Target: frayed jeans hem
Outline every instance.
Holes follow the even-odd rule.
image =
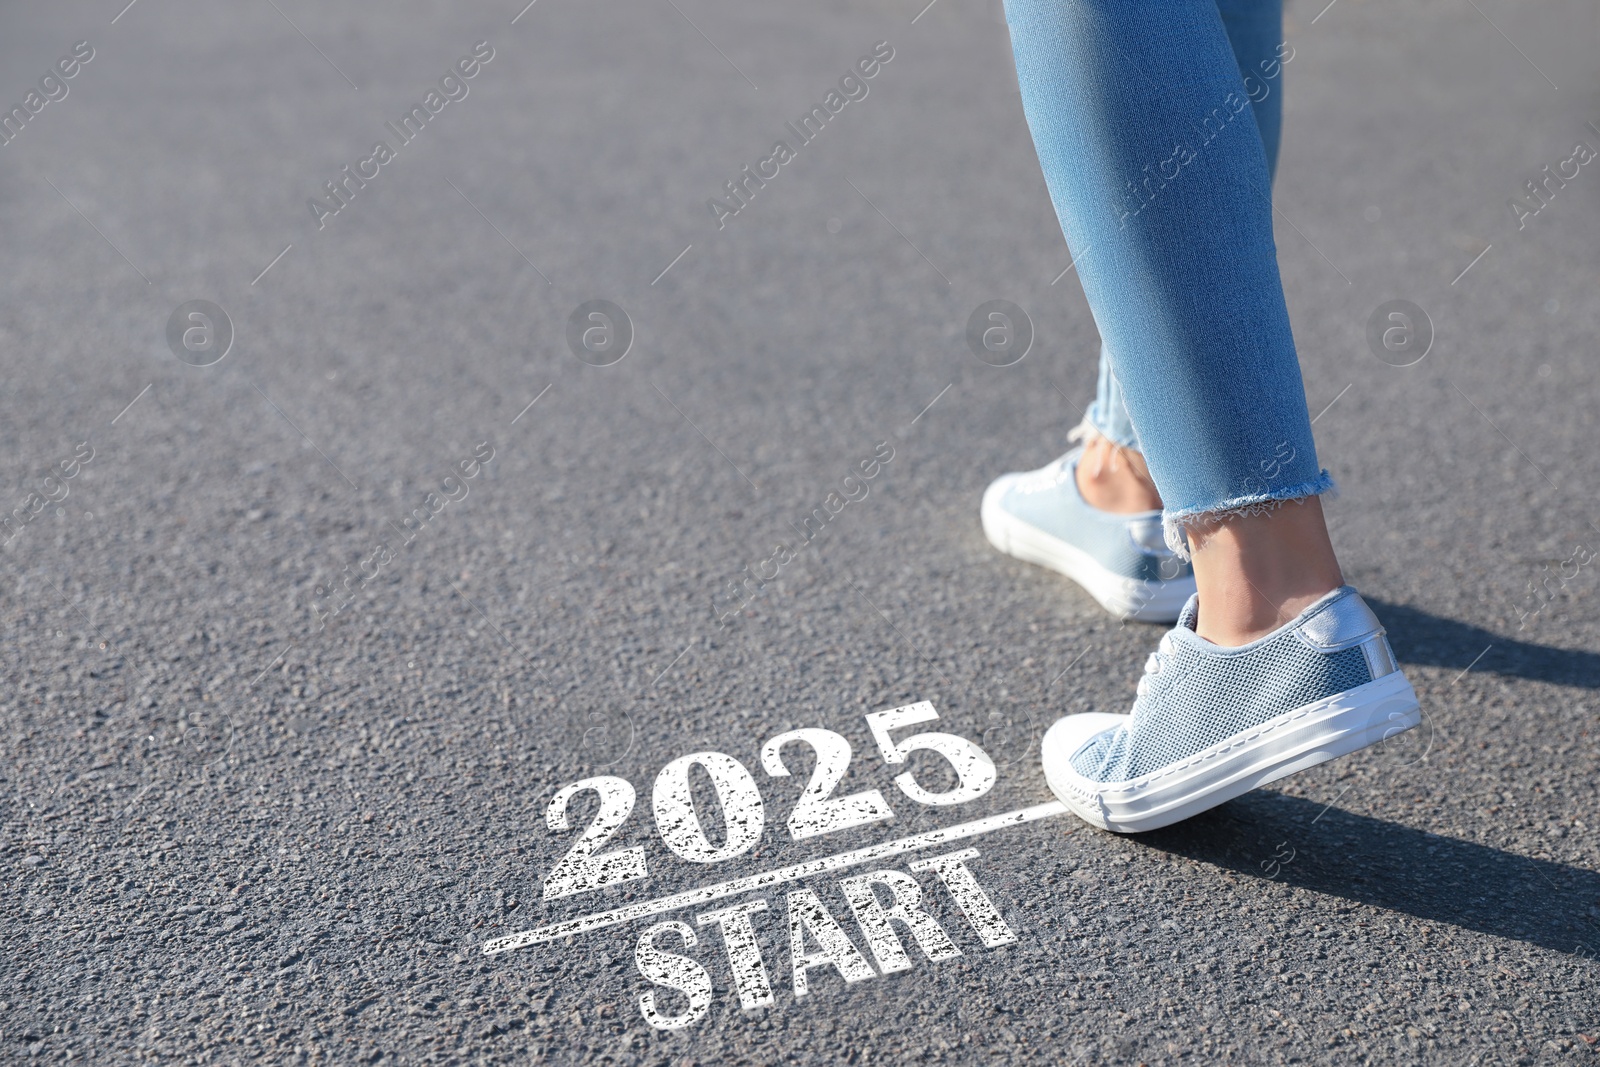
[[[1267,492],[1239,496],[1215,505],[1163,511],[1163,530],[1166,544],[1181,559],[1187,561],[1191,559],[1186,534],[1190,529],[1203,529],[1235,517],[1270,513],[1290,501],[1316,496],[1336,497],[1338,488],[1328,471],[1322,470],[1316,479]]]

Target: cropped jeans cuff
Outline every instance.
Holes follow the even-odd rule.
[[[1120,447],[1140,451],[1139,440],[1125,409],[1119,401],[1114,407],[1104,404],[1098,399],[1089,405],[1083,425],[1087,426],[1097,435]]]
[[[1186,536],[1189,530],[1202,530],[1234,517],[1265,514],[1272,512],[1286,502],[1316,496],[1337,497],[1337,486],[1327,470],[1322,470],[1315,479],[1295,485],[1235,497],[1216,505],[1165,510],[1163,514],[1163,531],[1167,546],[1181,559],[1188,561],[1191,557]]]
[[[1095,433],[1120,447],[1141,451],[1138,437],[1126,407],[1121,386],[1114,373],[1104,344],[1102,343],[1099,361],[1096,396],[1087,409],[1085,422]]]

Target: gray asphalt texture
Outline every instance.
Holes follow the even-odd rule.
[[[1279,249],[1322,459],[1343,485],[1328,511],[1346,573],[1381,615],[1429,716],[1424,731],[1309,771],[1157,834],[1119,838],[1058,817],[973,838],[971,869],[1019,939],[986,949],[926,872],[925,903],[964,955],[848,986],[824,967],[794,996],[781,885],[756,927],[777,1003],[742,1011],[715,930],[690,951],[716,983],[708,1015],[673,1034],[646,1025],[633,950],[646,921],[492,956],[489,938],[1049,800],[1035,745],[1061,713],[1124,709],[1159,628],[1113,622],[1068,581],[993,552],[976,510],[989,479],[1053,459],[1093,391],[1094,329],[1053,214],[1024,123],[998,3],[534,3],[236,3],[101,0],[6,7],[0,98],[9,109],[80,39],[95,55],[0,153],[0,459],[7,514],[65,463],[76,472],[5,546],[0,570],[4,953],[0,960],[0,1059],[8,1062],[1095,1063],[1588,1063],[1600,1034],[1600,631],[1596,585],[1600,177],[1586,165],[1519,229],[1507,199],[1600,135],[1599,10],[1583,0],[1293,3],[1278,207]],[[754,852],[710,867],[675,859],[652,830],[650,784],[666,761],[700,750],[732,754],[753,771],[767,802],[766,834]],[[1001,766],[995,789],[963,807],[918,808],[895,789],[861,716],[923,699]],[[599,773],[633,782],[639,803],[612,845],[644,845],[651,879],[546,903],[541,884],[576,836],[545,828],[557,788]],[[792,779],[761,773],[761,742],[804,725],[840,731],[856,748],[842,791],[882,788],[897,820],[796,843],[783,830],[811,756],[788,748]],[[853,101],[720,231],[706,205],[881,40],[895,55]],[[480,40],[494,59],[321,230],[307,205]],[[883,441],[894,458],[740,615],[719,627],[714,599],[794,530]],[[1020,364],[990,367],[966,347],[967,316],[990,298],[1023,306],[1037,337]],[[227,358],[204,368],[176,360],[165,335],[174,308],[198,298],[223,306],[235,332]],[[636,332],[626,358],[607,367],[579,361],[567,343],[568,315],[595,298],[620,304]],[[1421,363],[1390,367],[1367,347],[1367,318],[1391,298],[1422,306],[1435,336]],[[411,542],[395,529],[483,441],[495,454]],[[373,578],[322,625],[311,607],[364,561]],[[834,874],[805,880],[861,946]],[[918,755],[911,770],[938,788],[938,760]]]

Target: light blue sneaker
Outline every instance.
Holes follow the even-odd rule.
[[[1117,832],[1139,832],[1169,825],[1290,774],[1379,742],[1418,725],[1422,717],[1415,693],[1395,661],[1383,627],[1354,589],[1344,586],[1326,595],[1285,626],[1250,644],[1232,649],[1215,645],[1197,635],[1198,597],[1190,599],[1177,623],[1148,660],[1130,716],[1092,713],[1062,717],[1047,731],[1042,743],[1043,769],[1052,792],[1087,823]]]
[[[1160,510],[1128,515],[1105,512],[1085,502],[1076,485],[1075,470],[1083,451],[1080,446],[1038,471],[1004,474],[990,485],[983,496],[981,515],[985,535],[996,548],[1019,559],[1050,568],[1076,581],[1108,611],[1119,618],[1162,623],[1172,623],[1196,588],[1191,566],[1176,556],[1164,542]]]

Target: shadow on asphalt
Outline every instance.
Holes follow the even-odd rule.
[[[1463,669],[1488,648],[1484,658],[1473,666],[1475,670],[1585,688],[1600,688],[1600,653],[1554,648],[1494,633],[1465,622],[1431,614],[1412,607],[1368,597],[1364,598],[1389,631],[1390,642],[1400,662]]]
[[[1533,858],[1364,816],[1304,799],[1259,790],[1172,827],[1138,835],[1136,842],[1260,879],[1280,881],[1312,891],[1590,959],[1600,955],[1600,921],[1592,916],[1600,906],[1600,873],[1555,862]]]

